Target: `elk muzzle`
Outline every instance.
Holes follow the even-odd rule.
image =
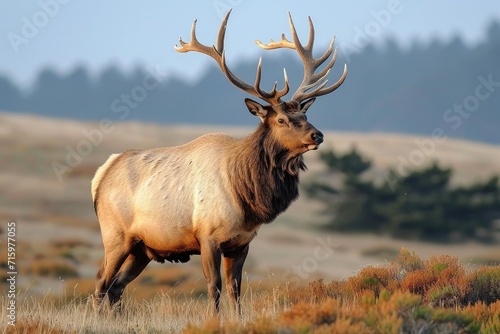
[[[324,140],[324,136],[322,132],[318,130],[314,131],[311,136],[313,140],[317,145],[321,144]]]
[[[304,142],[304,143],[308,150],[317,150],[320,144],[324,142],[324,137],[323,133],[315,128],[311,124],[311,128],[312,128],[309,132],[308,136],[310,140],[311,141]]]

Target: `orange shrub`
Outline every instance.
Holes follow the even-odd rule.
[[[397,257],[396,262],[401,268],[402,269],[407,272],[412,272],[414,271],[423,269],[423,262],[415,252],[411,252],[407,249],[403,247],[400,251],[399,255]]]
[[[435,277],[432,272],[427,271],[423,270],[416,270],[418,271],[411,272],[406,275],[401,282],[401,286],[404,291],[408,291],[415,294],[422,295],[422,297],[435,282]]]
[[[346,288],[356,294],[365,290],[369,290],[374,292],[376,298],[378,298],[380,291],[383,289],[395,290],[399,285],[395,277],[396,276],[396,272],[392,266],[376,267],[371,266],[364,268],[356,275],[347,280]]]
[[[318,304],[316,304],[301,302],[295,305],[289,310],[283,313],[280,318],[280,323],[287,328],[291,329],[294,332],[299,332],[304,333],[323,325],[328,325],[333,323],[338,319],[339,315],[340,302],[334,299],[328,299]]]
[[[402,279],[401,284],[402,290],[407,291],[424,296],[426,301],[433,305],[438,305],[451,306],[461,304],[466,294],[470,289],[465,270],[457,257],[445,255],[433,256],[427,261],[422,261],[421,269],[416,269],[407,273]],[[418,262],[414,259],[413,262]]]
[[[310,282],[307,287],[303,287],[293,290],[289,290],[288,287],[280,287],[279,289],[286,289],[286,294],[288,298],[289,303],[293,305],[302,302],[320,302],[328,298],[335,297],[335,294],[338,293],[338,286],[342,283],[337,284],[333,282],[329,285],[325,285],[323,279],[317,279],[317,280]]]

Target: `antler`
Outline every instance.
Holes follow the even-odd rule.
[[[179,41],[180,46],[174,45],[177,52],[186,52],[193,51],[200,52],[209,56],[215,60],[224,74],[232,84],[246,92],[269,103],[269,104],[274,105],[281,103],[281,98],[289,92],[289,84],[286,70],[284,70],[284,76],[285,84],[283,89],[278,91],[277,88],[277,81],[274,85],[273,89],[269,92],[265,91],[260,88],[262,58],[260,58],[257,68],[256,78],[253,86],[242,80],[232,73],[227,66],[225,59],[224,40],[228,18],[229,18],[231,11],[230,9],[225,16],[219,30],[217,38],[217,43],[211,47],[202,44],[197,40],[195,31],[197,21],[195,20],[192,27],[191,36],[191,40],[188,44],[180,38]]]
[[[312,54],[315,33],[313,23],[309,16],[309,26],[310,30],[308,43],[305,47],[301,44],[291,17],[291,13],[288,13],[290,27],[293,39],[293,42],[289,41],[282,33],[282,39],[278,42],[271,40],[269,44],[264,44],[256,40],[257,45],[265,50],[269,50],[281,48],[288,48],[296,50],[301,58],[304,66],[304,76],[302,82],[297,90],[292,96],[292,100],[299,102],[315,97],[321,96],[332,92],[340,86],[345,80],[347,73],[347,65],[344,65],[344,69],[342,75],[339,80],[329,87],[326,87],[328,81],[326,78],[335,62],[337,54],[337,48],[328,64],[318,73],[314,73],[332,54],[335,38],[333,38],[326,52],[320,57],[315,59]]]

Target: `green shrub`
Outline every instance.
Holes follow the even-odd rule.
[[[66,278],[78,277],[78,272],[74,264],[68,261],[61,259],[39,259],[34,261],[31,267],[28,272],[30,274],[43,277],[51,277],[63,279]]]
[[[465,297],[465,303],[474,303],[481,301],[490,304],[499,300],[500,300],[500,266],[496,266],[492,267],[482,267],[468,276],[468,284],[470,288]]]

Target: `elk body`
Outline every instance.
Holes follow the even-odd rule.
[[[225,76],[237,87],[266,102],[262,104],[250,99],[245,100],[247,108],[262,121],[254,133],[243,139],[235,139],[223,134],[207,134],[184,145],[147,150],[130,150],[112,156],[97,171],[92,183],[92,195],[101,230],[104,248],[104,259],[97,274],[94,303],[98,310],[106,299],[112,305],[118,302],[126,285],[138,276],[151,260],[160,261],[187,262],[193,254],[201,254],[202,266],[210,297],[214,299],[214,308],[218,311],[222,283],[220,269],[222,263],[226,288],[236,309],[240,312],[239,300],[242,269],[251,242],[261,225],[272,221],[298,197],[299,172],[305,169],[302,154],[317,148],[323,141],[323,134],[307,121],[305,113],[317,97],[332,92],[341,85],[346,76],[346,67],[339,81],[328,87],[326,78],[335,61],[336,51],[330,59],[333,49],[333,40],[325,54],[317,59],[312,57],[314,30],[311,20],[309,42],[305,47],[300,43],[290,15],[289,19],[293,41],[287,40],[283,34],[282,41],[256,44],[265,49],[288,48],[298,51],[304,65],[304,79],[290,101],[282,101],[282,97],[289,92],[289,83],[285,72],[285,84],[283,90],[277,90],[277,84],[270,92],[260,89],[261,65],[259,60],[255,84],[251,85],[236,77],[227,67],[224,54],[224,35],[230,11],[222,22],[215,47],[209,47],[199,43],[195,34],[196,20],[193,25],[190,43],[180,40],[179,52],[197,51],[214,58]],[[329,58],[328,64],[318,73],[313,73]]]

